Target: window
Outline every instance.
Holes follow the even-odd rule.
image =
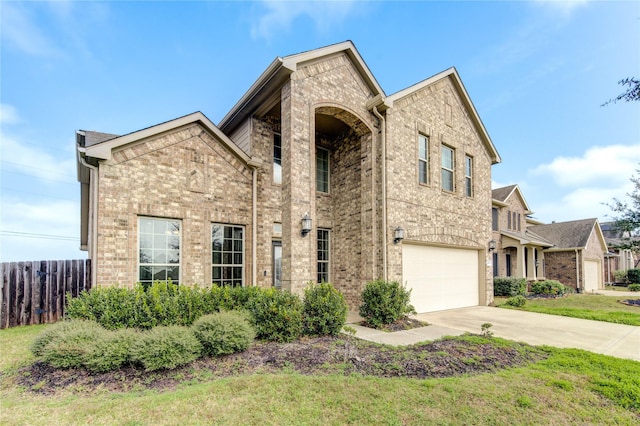
[[[498,277],[499,276],[498,259],[498,253],[494,252],[492,256],[493,264],[493,275],[494,277]]]
[[[512,229],[515,230],[517,229],[516,214],[516,212],[512,212]]]
[[[521,231],[521,215],[519,212],[517,215],[517,230],[520,231]]]
[[[512,228],[511,219],[511,211],[508,211],[507,214],[507,228],[510,229]]]
[[[419,183],[426,184],[428,183],[428,137],[420,134],[418,138],[418,142],[419,146],[418,149],[418,165]]]
[[[281,135],[278,133],[274,133],[273,150],[273,183],[278,184],[282,184],[282,160],[281,139]]]
[[[499,217],[497,208],[492,208],[492,230],[495,231],[499,231],[499,223],[498,219]]]
[[[175,220],[141,217],[139,221],[139,282],[145,285],[149,285],[156,281],[171,281],[178,284],[180,276],[180,235],[181,221]]]
[[[329,230],[323,229],[317,229],[317,283],[330,282],[329,269],[330,263],[330,241]]]
[[[243,286],[244,280],[244,227],[240,226],[212,224],[212,283],[218,285]]]
[[[282,241],[272,241],[272,282],[273,286],[277,289],[281,289],[282,285]]]
[[[322,192],[329,193],[329,151],[325,149],[321,148],[316,148],[316,185],[317,191]]]
[[[473,166],[473,159],[469,156],[465,156],[465,192],[467,197],[472,197],[473,193],[473,182],[472,178]]]
[[[442,145],[442,160],[441,177],[441,181],[442,189],[447,191],[454,192],[454,151],[452,148]]]

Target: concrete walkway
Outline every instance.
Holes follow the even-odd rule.
[[[348,319],[349,325],[356,330],[356,337],[366,340],[398,346],[433,340],[446,336],[460,335],[467,332],[481,334],[481,325],[487,322],[493,324],[491,329],[495,336],[536,345],[546,345],[563,348],[576,348],[607,355],[640,361],[640,327],[528,312],[481,306],[472,307],[420,314],[413,317],[431,324],[426,327],[390,333],[375,330],[354,324],[358,319],[356,315],[351,314]]]

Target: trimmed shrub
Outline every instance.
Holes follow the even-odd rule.
[[[202,346],[190,328],[179,326],[159,326],[147,331],[141,332],[131,347],[131,358],[132,362],[140,364],[147,371],[153,371],[161,369],[172,369],[193,361],[201,356]]]
[[[494,296],[510,296],[525,295],[527,286],[525,278],[505,277],[494,277],[493,281],[494,287]]]
[[[30,347],[31,352],[37,357],[43,356],[46,346],[52,342],[57,341],[70,334],[89,333],[87,334],[96,335],[100,334],[103,330],[95,321],[76,320],[63,320],[48,326],[41,333],[37,335]]]
[[[86,360],[92,356],[95,342],[105,338],[109,331],[100,326],[96,323],[91,321],[74,321],[72,324],[68,324],[57,333],[50,335],[51,339],[38,351],[43,361],[55,368],[77,368],[83,366]]]
[[[368,323],[377,328],[391,323],[411,313],[415,313],[415,310],[410,303],[410,290],[406,290],[401,284],[396,281],[387,281],[379,279],[367,283],[362,293],[362,303],[359,308],[359,313]]]
[[[65,314],[67,318],[90,320],[95,321],[107,329],[114,329],[126,327],[136,327],[139,321],[138,318],[140,311],[138,307],[136,293],[130,289],[117,287],[100,287],[81,292],[78,297],[73,298],[68,295],[66,298],[67,303]]]
[[[113,331],[107,331],[94,341],[90,350],[85,357],[84,362],[84,367],[93,372],[104,372],[116,370],[132,362],[131,357],[131,348],[135,343],[140,333],[133,329],[120,329]]]
[[[337,335],[340,331],[346,322],[347,310],[347,305],[342,293],[336,289],[331,283],[311,284],[305,289],[303,305],[303,313],[305,334],[314,336]]]
[[[615,282],[618,283],[626,283],[628,278],[627,270],[615,270],[613,273]]]
[[[566,287],[558,281],[554,280],[537,281],[531,285],[531,293],[538,295],[564,295],[566,292]]]
[[[640,284],[631,284],[628,286],[628,290],[634,292],[640,292]]]
[[[640,269],[630,269],[628,270],[627,271],[627,277],[628,281],[632,284],[640,284]]]
[[[255,326],[257,338],[264,340],[283,342],[290,342],[300,337],[303,331],[302,310],[302,304],[299,297],[287,291],[269,288],[260,290],[256,289],[251,291],[245,307],[251,313],[253,325]]]
[[[247,314],[239,311],[225,311],[217,313],[206,315],[195,321],[192,327],[195,336],[201,344],[203,349],[203,353],[212,356],[216,356],[230,354],[246,350],[251,344],[255,337],[255,331],[253,327],[250,323]]]
[[[525,305],[527,300],[524,296],[520,295],[515,295],[517,296],[510,297],[506,302],[507,305],[517,307],[521,307]]]

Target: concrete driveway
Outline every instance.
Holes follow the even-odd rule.
[[[414,317],[431,324],[455,330],[479,334],[483,323],[493,323],[491,330],[495,336],[511,340],[524,342],[534,345],[546,345],[564,348],[576,348],[607,355],[640,361],[640,327],[528,312],[481,306],[418,314]]]

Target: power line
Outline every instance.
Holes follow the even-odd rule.
[[[73,237],[56,235],[44,234],[28,233],[24,232],[10,231],[0,230],[0,235],[3,235],[16,237],[31,238],[48,239],[55,240],[78,241],[80,237]]]

